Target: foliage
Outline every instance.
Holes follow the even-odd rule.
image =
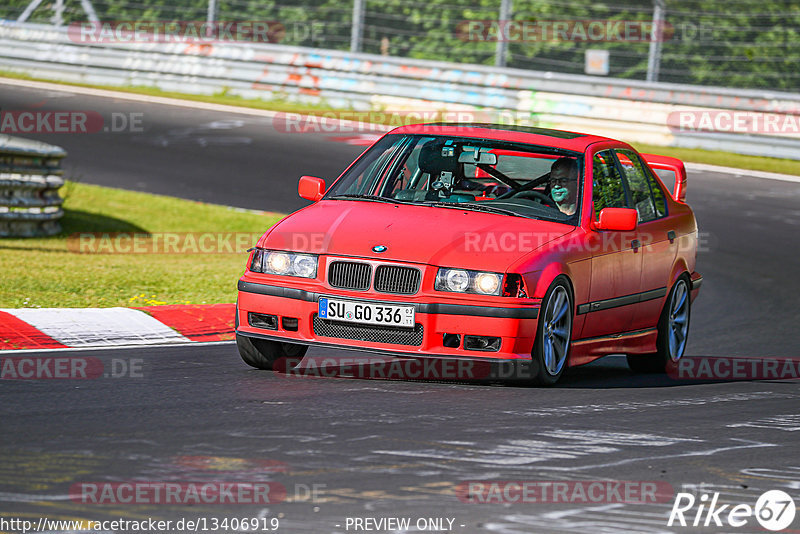
[[[795,92],[800,86],[800,75],[796,68],[800,57],[800,9],[794,0],[666,0],[667,35],[662,48],[660,81],[746,88],[765,88]],[[463,2],[448,0],[364,0],[365,6],[362,51],[404,57],[493,65],[496,44],[493,40],[479,41],[464,39],[458,30],[464,21],[491,21],[499,18],[500,0],[470,0]],[[291,5],[272,0],[219,0],[217,19],[227,21],[277,21],[284,27],[278,38],[282,44],[349,50],[354,0],[301,0]],[[528,40],[508,43],[507,66],[518,68],[583,74],[585,51],[590,48],[608,49],[610,53],[610,76],[625,78],[645,79],[649,42]],[[584,20],[651,21],[653,13],[652,3],[633,0],[591,2],[584,0],[514,0],[511,20],[519,22]],[[207,0],[92,0],[99,18],[108,21],[206,20]],[[6,0],[0,8],[0,18],[16,19],[30,0]],[[78,0],[65,0],[64,22],[86,20]],[[33,14],[31,21],[48,22],[52,16],[52,4],[44,3]]]

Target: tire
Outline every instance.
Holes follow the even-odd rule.
[[[643,355],[627,355],[627,361],[631,370],[638,373],[665,373],[668,365],[676,363],[684,355],[688,336],[691,311],[691,293],[689,279],[685,276],[681,276],[673,286],[661,314],[658,325],[657,352]]]
[[[239,353],[244,362],[254,368],[266,370],[272,370],[275,363],[282,358],[299,360],[303,358],[308,348],[307,346],[289,343],[279,342],[255,338],[236,334],[236,342]]]
[[[532,353],[532,360],[537,371],[536,375],[531,381],[534,385],[545,386],[550,386],[556,383],[562,376],[566,367],[570,348],[574,311],[572,294],[566,277],[558,276],[547,290],[541,304],[538,326]]]

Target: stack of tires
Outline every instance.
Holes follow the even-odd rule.
[[[36,141],[3,135],[0,135],[0,237],[29,237],[54,235],[61,231],[58,220],[63,216],[62,199],[57,191],[64,183],[61,161],[67,154],[62,148]]]

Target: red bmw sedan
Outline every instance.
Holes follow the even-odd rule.
[[[656,372],[681,359],[686,347],[692,303],[703,279],[695,270],[698,228],[692,210],[685,202],[687,178],[680,159],[638,153],[626,143],[605,137],[539,128],[477,124],[424,124],[396,128],[371,145],[329,188],[321,178],[301,177],[298,194],[314,203],[277,223],[260,238],[239,281],[236,320],[237,345],[244,361],[255,368],[270,369],[282,358],[302,358],[309,346],[324,346],[389,353],[399,357],[525,362],[533,370],[530,379],[542,386],[556,383],[567,367],[581,365],[608,354],[625,354],[634,371]]]

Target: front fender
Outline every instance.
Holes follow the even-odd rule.
[[[587,235],[583,232],[572,232],[547,244],[544,248],[536,251],[524,258],[512,271],[523,273],[529,297],[539,299],[543,298],[555,278],[560,275],[566,276],[570,282],[574,300],[588,298],[589,282],[591,275],[591,252],[586,243]]]
[[[551,262],[545,266],[540,270],[528,272],[523,275],[528,291],[529,298],[542,299],[555,278],[562,274],[571,280],[572,276],[571,271],[567,265],[563,265],[557,262]]]

